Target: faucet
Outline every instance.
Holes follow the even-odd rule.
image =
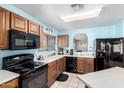
[[[39,60],[43,60],[45,58],[41,55],[36,59]]]

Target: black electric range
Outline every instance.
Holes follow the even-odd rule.
[[[47,63],[41,62],[37,62],[33,61],[34,55],[32,54],[20,54],[22,55],[17,55],[5,57],[3,59],[3,69],[7,70],[20,74],[20,81],[19,81],[20,83],[19,84],[21,88],[43,88],[47,87],[47,80],[48,82],[47,77],[48,67]]]

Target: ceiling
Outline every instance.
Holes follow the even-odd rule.
[[[81,28],[85,28],[97,26],[110,25],[122,19],[124,19],[124,6],[122,3],[121,5],[119,4],[111,5],[113,4],[107,5],[105,5],[105,6],[102,10],[99,16],[100,17],[90,19],[82,20],[75,21],[66,23],[60,18],[61,15],[65,15],[70,13],[71,14],[75,12],[76,11],[72,11],[71,7],[70,9],[70,4],[14,4],[14,6],[22,10],[39,19],[45,22],[56,29],[61,31],[66,30],[72,30]],[[90,4],[85,6],[92,8],[92,6],[96,6],[98,5],[94,5]]]

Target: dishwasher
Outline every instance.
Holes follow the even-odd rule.
[[[77,72],[77,57],[67,57],[66,60],[66,71],[68,72],[72,72],[73,73]]]

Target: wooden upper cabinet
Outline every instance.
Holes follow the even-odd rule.
[[[68,35],[64,35],[63,38],[63,45],[64,43],[63,47],[68,47]]]
[[[68,35],[59,35],[58,38],[58,47],[62,48],[67,47],[68,47]]]
[[[31,21],[27,22],[29,23],[29,33],[37,35],[39,35],[40,26],[36,23]]]
[[[25,32],[27,33],[28,29],[27,31],[27,27],[28,25],[27,24],[28,20],[23,17],[20,16],[13,13],[11,13],[11,29],[13,29]]]
[[[40,48],[44,48],[43,47],[44,36],[43,27],[40,27]]]
[[[9,20],[10,12],[0,7],[0,49],[4,49],[8,48],[8,36],[9,24]]]

